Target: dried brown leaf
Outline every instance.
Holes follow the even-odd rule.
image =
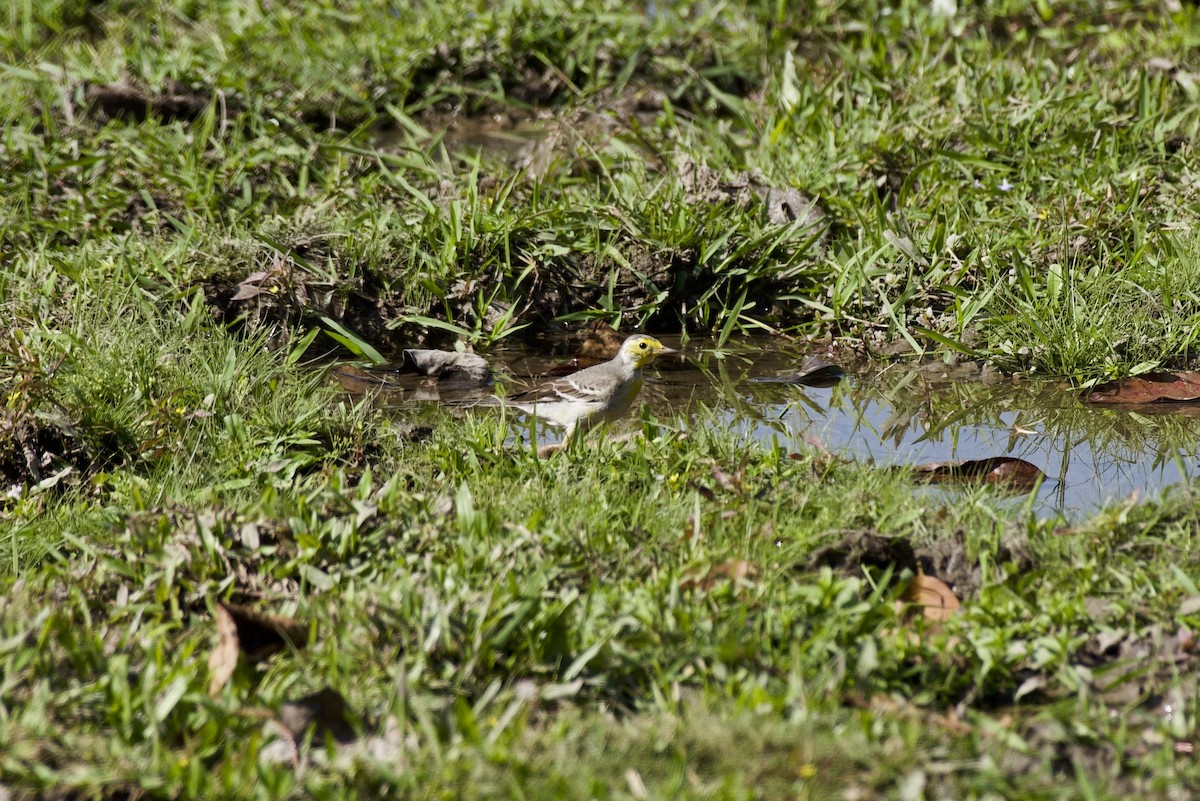
[[[217,645],[210,655],[208,662],[210,676],[209,693],[215,696],[228,682],[236,668],[240,653],[240,648],[236,624],[232,616],[222,604],[217,604],[215,622],[217,634]]]
[[[232,301],[242,301],[252,299],[263,293],[263,287],[244,283],[239,285],[237,290],[234,295],[229,299]]]
[[[711,468],[712,474],[718,486],[722,489],[731,492],[741,492],[744,478],[745,466],[740,466],[736,473],[727,473],[714,463]]]
[[[912,468],[917,478],[934,483],[947,483],[962,484],[985,483],[1016,491],[1028,491],[1036,487],[1045,477],[1044,473],[1036,466],[1024,460],[1013,457],[992,457],[975,460],[951,461],[920,465]]]
[[[961,607],[960,602],[948,585],[935,577],[919,574],[912,579],[901,597],[903,601],[919,608],[926,619],[937,621],[947,620]]]

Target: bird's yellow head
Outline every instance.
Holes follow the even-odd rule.
[[[647,365],[660,355],[677,351],[663,345],[658,339],[645,335],[632,335],[625,339],[621,347],[620,356],[640,368]]]

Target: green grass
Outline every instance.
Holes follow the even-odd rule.
[[[362,786],[456,787],[474,796],[498,785],[568,795],[582,783],[623,794],[626,749],[659,753],[633,761],[645,781],[691,797],[749,794],[767,776],[772,787],[817,795],[825,785],[901,781],[898,746],[950,775],[965,794],[985,780],[961,760],[1008,758],[1015,737],[1048,737],[1042,729],[1069,712],[1070,730],[1053,734],[1094,782],[1096,740],[1127,750],[1113,788],[1150,780],[1186,727],[1137,707],[1119,726],[1107,716],[1105,670],[1086,667],[1088,637],[1105,632],[1173,637],[1179,600],[1188,597],[1197,526],[1188,496],[1154,509],[1122,510],[1070,534],[1016,521],[978,494],[947,506],[921,504],[898,476],[858,468],[832,467],[702,432],[682,442],[667,429],[648,427],[646,441],[545,460],[507,448],[495,419],[443,425],[427,442],[389,443],[381,419],[368,426],[384,449],[373,467],[355,467],[342,450],[314,458],[294,430],[281,436],[269,415],[247,419],[236,476],[214,485],[189,453],[219,454],[229,426],[207,423],[181,431],[182,448],[161,467],[130,468],[67,488],[40,514],[11,509],[28,523],[13,538],[15,579],[3,610],[5,653],[4,776],[18,788],[75,785],[98,793],[133,784],[158,795],[275,794],[295,781],[289,764],[265,767],[255,759],[265,740],[261,718],[247,714],[328,685],[342,690],[367,727],[391,732],[386,759],[339,763],[304,775],[305,792],[338,795]],[[969,530],[969,558],[988,564],[984,591],[942,628],[908,622],[891,607],[899,585],[884,578],[843,577],[808,566],[814,547],[854,528],[870,528],[930,543]],[[214,639],[210,604],[230,595],[313,623],[317,641],[308,651],[276,657],[263,675],[242,674],[216,698],[207,697],[204,658]],[[964,726],[1014,728],[1012,736],[925,733],[926,720],[961,704]],[[1144,699],[1177,685],[1172,666],[1117,681]],[[758,568],[745,584],[696,582],[710,567],[743,558]],[[728,718],[765,733],[742,762],[718,756],[744,744],[713,721]],[[1030,572],[994,562],[999,546],[1017,537],[1037,556]],[[723,491],[713,482],[711,466],[745,467],[741,488]],[[1010,706],[1029,680],[1052,705]],[[993,769],[987,781],[1036,787],[1048,773],[1023,778]],[[776,764],[781,743],[809,757],[787,767]],[[1192,763],[1167,760],[1166,768],[1186,782]],[[838,775],[811,783],[807,765]],[[1103,617],[1088,604],[1091,597],[1112,605]],[[43,555],[29,550],[29,541],[53,545]],[[1015,722],[1000,720],[1008,708],[1023,710]]]
[[[324,370],[339,341],[381,349],[458,342],[481,349],[594,319],[727,342],[763,328],[873,352],[897,340],[1072,384],[1192,364],[1198,314],[1195,46],[1200,37],[1196,11],[1127,2],[965,4],[948,19],[915,2],[597,4],[554,0],[441,4],[69,1],[11,3],[0,19],[0,479],[0,797],[284,797],[1171,798],[1200,781],[1190,755],[1196,721],[1194,656],[1179,626],[1196,627],[1198,515],[1187,487],[1150,504],[1115,506],[1068,530],[977,490],[921,495],[900,474],[738,438],[706,414],[642,416],[637,438],[537,459],[505,418],[374,404],[340,395]],[[816,568],[813,552],[855,530],[902,536],[921,546],[963,538],[962,559],[981,568],[982,588],[945,624],[917,621],[895,607],[907,575]],[[299,618],[314,637],[207,693],[218,600]],[[329,685],[348,699],[356,745],[301,744],[302,771],[273,743],[278,707]],[[467,152],[439,130],[454,116],[508,119],[538,132],[520,153]],[[1125,441],[1188,436],[1169,424],[1093,433],[1097,416],[1073,407],[1047,415],[1047,429]],[[754,189],[795,189],[819,200],[819,225],[773,223]],[[98,87],[122,80],[145,97],[122,116],[96,100]],[[933,417],[983,403],[962,388],[929,406]],[[725,195],[696,190],[683,164],[712,168]],[[709,575],[742,560],[755,571],[737,583]],[[185,114],[163,112],[166,95],[183,95]],[[743,478],[724,488],[713,469]]]
[[[381,12],[372,4],[264,11],[208,3],[10,9],[4,166],[15,181],[3,250],[10,259],[38,258],[73,276],[84,244],[102,261],[137,252],[138,272],[180,292],[203,283],[213,296],[275,260],[337,291],[277,300],[273,318],[322,314],[367,327],[367,337],[404,339],[431,315],[487,343],[529,324],[590,317],[698,331],[781,328],[849,337],[907,337],[932,351],[955,346],[1017,370],[1029,367],[1082,380],[1118,375],[1146,362],[1174,366],[1190,360],[1187,324],[1198,310],[1179,274],[1196,263],[1187,221],[1198,203],[1191,176],[1197,120],[1185,53],[1195,34],[1191,13],[1089,3],[1047,20],[1026,4],[967,9],[949,21],[910,6],[834,5],[784,15],[772,7],[663,5],[650,16],[618,8],[529,3],[408,18],[401,8],[375,38],[353,34]],[[444,153],[420,122],[431,109],[521,110],[532,99],[557,111],[536,168]],[[820,200],[829,231],[771,225],[758,204],[730,205],[690,197],[678,169],[686,157],[733,176],[750,169],[767,185],[798,188]],[[206,112],[193,122],[98,123],[87,114],[88,86],[120,79],[148,92],[195,92]],[[1169,309],[1167,336],[1126,331],[1068,290],[1079,280],[1100,283],[1107,277],[1158,296]],[[1113,356],[1091,345],[1145,336],[1147,343]],[[1038,354],[1015,353],[1013,331],[1033,331]],[[363,322],[351,296],[374,302],[382,319]],[[374,129],[399,127],[382,150]],[[498,308],[510,313],[512,325],[491,324]],[[556,76],[544,92],[532,74]],[[1071,332],[1094,330],[1082,343]]]

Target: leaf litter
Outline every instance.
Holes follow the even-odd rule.
[[[906,537],[886,535],[871,531],[853,531],[846,533],[835,543],[822,547],[810,555],[807,565],[808,569],[828,568],[847,575],[855,576],[873,572],[886,573],[896,578],[906,572],[912,574],[897,602],[899,612],[911,607],[919,610],[928,620],[939,621],[948,619],[961,606],[959,598],[949,584],[935,576],[924,573],[925,567],[937,568],[935,560],[931,559],[932,549],[916,549]],[[959,546],[965,551],[965,542]]]
[[[776,225],[798,223],[803,227],[817,229],[823,224],[826,216],[816,201],[793,187],[771,187],[764,176],[756,172],[741,172],[728,176],[702,162],[685,157],[677,166],[677,172],[685,194],[684,201],[690,205],[722,205],[747,206],[755,203],[762,207],[769,222]]]

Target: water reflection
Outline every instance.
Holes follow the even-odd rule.
[[[1200,426],[1194,418],[1162,415],[1149,416],[1135,412],[1088,407],[1063,389],[1032,384],[933,384],[909,374],[886,371],[879,375],[853,375],[832,389],[805,387],[768,397],[758,392],[740,411],[718,410],[718,420],[763,442],[776,438],[797,443],[810,436],[835,453],[882,465],[905,465],[1006,456],[1017,457],[1038,466],[1051,478],[1039,488],[1034,506],[1043,512],[1087,513],[1137,492],[1144,497],[1165,486],[1186,481],[1194,474]]]
[[[912,466],[927,463],[1009,456],[1033,463],[1048,476],[1032,500],[1022,496],[1013,503],[1029,503],[1041,514],[1061,513],[1073,518],[1084,517],[1107,504],[1137,495],[1146,499],[1167,486],[1189,481],[1196,472],[1200,441],[1200,406],[1165,405],[1128,409],[1088,405],[1068,386],[1052,381],[1015,381],[983,372],[977,365],[847,365],[847,376],[832,387],[803,386],[757,380],[805,373],[806,355],[763,343],[748,343],[739,349],[707,350],[690,345],[683,357],[657,365],[657,374],[648,379],[642,398],[661,420],[682,416],[689,426],[718,425],[765,443],[777,441],[790,450],[803,450],[813,440],[836,455],[884,466]],[[552,358],[526,352],[498,350],[488,358],[519,381],[531,382],[558,362]],[[396,400],[438,397],[427,385],[419,392],[394,393]],[[539,444],[558,441],[554,431],[538,429]],[[529,427],[514,426],[513,437],[528,439]]]

